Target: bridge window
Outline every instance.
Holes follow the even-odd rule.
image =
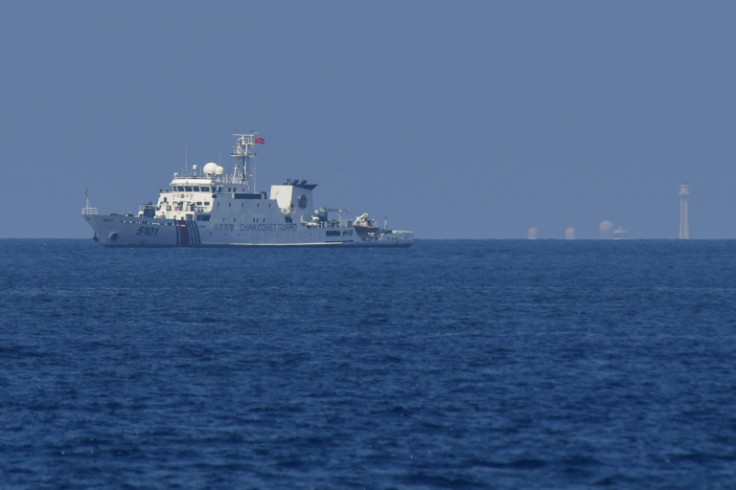
[[[185,191],[188,192],[192,192],[192,186],[185,186]]]
[[[194,192],[199,192],[200,189],[199,186],[194,186],[193,189]]]

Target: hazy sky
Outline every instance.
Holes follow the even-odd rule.
[[[5,1],[0,18],[0,116],[4,210],[0,215],[0,237],[92,237],[92,231],[80,217],[86,187],[100,212],[136,212],[140,203],[153,200],[185,164],[219,161],[231,168],[232,133],[258,129],[267,143],[258,149],[258,190],[292,177],[319,183],[314,195],[319,205],[348,208],[355,216],[366,211],[398,228],[415,230],[418,238],[524,238],[532,225],[542,238],[564,238],[566,227],[575,227],[577,238],[596,238],[603,219],[627,229],[629,238],[677,238],[679,221],[679,185],[687,182],[691,190],[691,237],[736,239],[736,1],[407,1],[44,1]]]

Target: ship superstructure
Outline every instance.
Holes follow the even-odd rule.
[[[246,246],[269,245],[313,246],[318,245],[345,246],[410,246],[413,242],[413,232],[392,230],[385,225],[380,227],[366,212],[354,219],[347,218],[347,209],[317,207],[313,199],[313,191],[317,185],[304,180],[290,179],[279,185],[272,185],[269,192],[255,190],[255,146],[266,142],[256,133],[236,134],[236,145],[231,155],[237,161],[231,174],[226,173],[224,167],[212,162],[205,164],[201,170],[194,164],[191,175],[181,175],[175,173],[169,189],[160,191],[157,203],[143,204],[137,214],[101,214],[87,202],[82,212],[84,218],[94,230],[94,238],[106,246],[123,247],[150,246]]]

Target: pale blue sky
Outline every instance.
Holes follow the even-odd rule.
[[[0,19],[0,116],[4,209],[0,216],[0,237],[91,237],[92,233],[80,216],[85,187],[101,212],[137,211],[139,203],[153,200],[184,165],[187,147],[189,164],[218,160],[230,167],[231,134],[257,128],[268,142],[259,148],[258,185],[262,188],[287,178],[305,178],[320,185],[314,192],[319,205],[348,207],[355,215],[368,211],[398,228],[415,230],[418,238],[523,238],[533,225],[541,238],[563,238],[566,226],[575,227],[578,238],[597,238],[599,223],[606,219],[627,229],[631,238],[677,238],[680,183],[691,187],[691,233],[694,238],[736,238],[736,2],[727,1],[369,1],[7,1]]]

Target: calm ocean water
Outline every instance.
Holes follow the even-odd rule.
[[[592,488],[734,488],[736,484],[736,241],[420,241],[406,250],[249,249],[105,249],[89,240],[1,240],[0,245],[0,488]]]

